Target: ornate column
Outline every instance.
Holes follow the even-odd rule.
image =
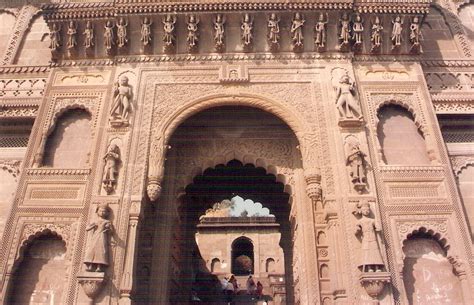
[[[137,230],[138,222],[140,218],[141,200],[132,200],[130,208],[127,244],[126,251],[125,255],[126,255],[122,276],[120,287],[120,294],[119,305],[128,305],[132,304],[131,295],[132,290],[133,286],[133,282],[135,255],[136,248]]]
[[[22,40],[30,24],[32,17],[40,10],[32,5],[27,5],[22,7],[16,15],[17,18],[9,40],[7,43],[7,47],[3,55],[1,65],[12,65],[17,53]]]

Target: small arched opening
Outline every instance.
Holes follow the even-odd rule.
[[[238,237],[232,244],[231,256],[232,258],[232,265],[231,269],[233,274],[238,276],[243,275],[250,275],[254,273],[254,249],[252,241],[246,237]]]

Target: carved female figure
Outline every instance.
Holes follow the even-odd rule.
[[[366,175],[366,169],[367,163],[365,159],[366,154],[362,152],[358,143],[353,143],[349,145],[349,150],[348,155],[346,159],[346,165],[350,166],[350,173],[351,181],[358,192],[360,192],[365,188],[367,180]]]
[[[145,17],[142,22],[141,29],[141,33],[140,31],[141,36],[140,40],[143,44],[143,46],[146,46],[150,44],[152,39],[151,34],[151,29],[152,21],[147,17]]]
[[[76,36],[77,32],[77,27],[74,23],[73,21],[70,21],[67,31],[68,40],[67,41],[67,48],[70,49],[74,49],[77,44]]]
[[[280,25],[279,27],[280,17],[275,13],[271,13],[269,17],[267,25],[268,29],[268,41],[269,41],[271,45],[277,45],[279,44],[280,36]]]
[[[190,15],[188,21],[187,25],[188,33],[187,38],[188,46],[189,50],[193,50],[197,47],[197,43],[199,39],[198,36],[198,30],[199,18],[198,18],[194,15]]]
[[[328,16],[327,12],[325,16],[324,17],[323,13],[319,13],[319,18],[315,25],[315,44],[317,48],[323,48],[325,47],[326,39],[326,25],[328,22]]]
[[[376,16],[375,19],[374,23],[372,24],[371,41],[372,45],[371,52],[374,52],[380,48],[382,40],[382,33],[383,27],[380,22],[380,20],[378,16]]]
[[[106,51],[109,53],[112,48],[112,47],[114,44],[114,35],[113,30],[114,26],[110,20],[108,20],[105,25],[104,40],[104,44],[106,48]]]
[[[119,48],[120,48],[124,47],[127,43],[128,42],[127,35],[127,31],[128,21],[125,21],[124,18],[120,18],[118,23],[117,24],[117,40],[118,38],[117,44]]]
[[[241,26],[241,34],[242,40],[244,44],[244,47],[247,47],[251,45],[253,41],[253,21],[248,13],[246,13],[243,18]]]
[[[292,37],[293,47],[294,47],[298,48],[303,46],[303,42],[304,38],[303,33],[303,28],[305,21],[299,12],[295,13],[294,17],[292,21],[292,25],[290,31],[292,33]]]
[[[357,209],[354,214],[361,217],[357,222],[356,227],[356,235],[361,235],[362,243],[361,251],[362,250],[360,261],[358,265],[362,272],[371,272],[375,271],[380,272],[384,270],[384,265],[379,246],[377,236],[377,232],[381,231],[380,227],[373,218],[370,218],[370,206],[369,202],[364,202],[357,205]]]
[[[109,236],[113,229],[111,221],[108,218],[110,213],[110,209],[106,203],[102,203],[97,206],[96,212],[98,219],[97,221],[90,224],[86,227],[86,231],[89,232],[90,239],[86,251],[84,262],[87,271],[94,272],[104,272],[106,267],[109,265]]]
[[[90,47],[94,46],[94,30],[92,25],[90,21],[88,21],[87,20],[85,29],[83,33],[85,38],[84,39],[84,46],[87,48],[92,48]]]
[[[105,162],[105,164],[102,181],[104,190],[110,195],[115,189],[117,184],[118,168],[120,161],[120,150],[118,146],[114,144],[112,144],[103,158]]]
[[[132,109],[132,105],[131,101],[132,97],[132,88],[128,83],[128,79],[124,74],[120,79],[114,86],[114,101],[111,108],[110,115],[112,120],[119,120],[128,122],[128,118],[130,113]]]
[[[353,40],[354,40],[356,45],[361,44],[362,42],[362,33],[364,29],[363,22],[360,15],[358,14],[357,14],[354,21],[352,29],[353,29]]]
[[[421,52],[420,40],[421,38],[421,31],[419,21],[419,17],[415,16],[412,21],[410,25],[410,41],[412,45],[411,47],[412,51],[416,51]]]
[[[225,16],[224,18],[222,14],[217,14],[214,21],[214,31],[215,29],[214,38],[216,48],[221,49],[224,45],[225,23]]]
[[[400,16],[397,16],[392,22],[393,25],[391,39],[393,44],[393,48],[396,48],[400,46],[401,45],[402,37],[403,23]]]
[[[53,23],[52,28],[50,34],[50,48],[53,52],[54,51],[58,50],[61,45],[60,42],[60,27],[57,26],[56,23]]]
[[[174,34],[176,19],[177,21],[176,16],[172,16],[171,14],[167,14],[163,21],[162,20],[164,32],[163,41],[164,41],[166,46],[170,46],[174,45],[175,38]]]
[[[343,75],[340,80],[337,88],[336,89],[336,106],[342,118],[349,118],[354,115],[358,118],[362,117],[361,116],[359,108],[354,96],[355,94],[355,90],[354,85],[351,81],[348,75]]]
[[[341,47],[345,46],[349,44],[350,34],[350,22],[347,13],[344,13],[341,18],[340,21],[341,30],[339,38],[341,41]]]

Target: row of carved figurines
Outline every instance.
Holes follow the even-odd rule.
[[[352,21],[347,13],[343,13],[339,21],[340,29],[338,36],[341,50],[347,50],[352,40],[354,48],[359,48],[363,42],[364,23],[360,15],[356,14]],[[109,20],[104,25],[103,43],[108,54],[116,44],[119,49],[125,47],[129,41],[127,31],[128,21],[121,17],[115,24]],[[291,23],[290,32],[293,50],[302,51],[304,38],[303,31],[306,20],[301,13],[295,13]],[[267,27],[267,37],[271,50],[278,50],[280,45],[280,17],[275,13],[271,13],[268,18]],[[162,39],[167,50],[173,50],[176,40],[175,26],[177,21],[176,15],[167,14],[162,20],[164,33]],[[200,20],[198,16],[192,14],[187,17],[187,41],[189,51],[197,51],[199,38],[199,26]],[[252,47],[254,39],[254,18],[246,12],[241,19],[241,38],[244,49],[248,49]],[[317,51],[323,51],[326,47],[326,26],[329,21],[327,14],[320,13],[314,28],[315,34],[314,41]],[[224,15],[218,13],[213,20],[214,35],[213,36],[216,51],[223,51],[225,43],[225,27],[226,19]],[[409,38],[412,52],[421,52],[420,39],[421,39],[420,20],[418,16],[411,18]],[[372,23],[371,32],[371,52],[378,52],[381,48],[383,37],[383,28],[380,19],[377,15]],[[391,34],[392,48],[396,49],[400,47],[402,42],[403,24],[403,17],[397,16],[392,21],[393,26]],[[151,45],[152,37],[152,20],[148,17],[144,17],[141,24],[140,41],[144,47]],[[78,25],[70,20],[66,31],[67,37],[66,47],[70,50],[77,48]],[[50,35],[50,49],[55,52],[61,47],[61,27],[53,23]],[[84,45],[87,49],[94,47],[94,28],[91,22],[87,21],[84,31]],[[115,27],[117,37],[115,38]]]

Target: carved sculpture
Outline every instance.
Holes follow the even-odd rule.
[[[353,23],[352,28],[353,35],[352,39],[354,40],[354,48],[358,49],[361,47],[362,43],[362,34],[364,30],[363,22],[361,16],[358,14],[357,14]]]
[[[193,14],[189,16],[189,17],[187,25],[188,32],[187,39],[188,45],[188,49],[191,53],[192,52],[196,51],[198,46],[197,44],[199,39],[198,26],[200,21],[199,18]]]
[[[293,50],[296,51],[302,51],[303,47],[303,42],[304,38],[303,33],[303,29],[305,21],[303,17],[300,13],[296,12],[292,21],[291,29],[290,30],[292,37],[292,42]]]
[[[268,39],[271,51],[276,51],[279,49],[280,45],[280,26],[279,24],[281,19],[280,18],[276,13],[271,13],[269,16],[267,24],[268,32]]]
[[[77,25],[75,25],[73,21],[70,21],[69,24],[67,31],[67,37],[68,35],[67,43],[67,47],[69,50],[75,48],[77,44],[76,33],[77,35]]]
[[[382,35],[383,27],[378,16],[376,16],[373,25],[372,23],[371,40],[371,45],[372,43],[371,52],[374,53],[379,52],[381,48],[382,40]]]
[[[86,229],[89,233],[89,242],[86,249],[86,253],[84,259],[84,263],[86,266],[86,270],[90,272],[104,272],[106,267],[109,265],[109,237],[113,230],[112,223],[109,219],[110,209],[106,203],[102,203],[97,206],[96,213],[98,217],[97,222],[93,222],[86,227]]]
[[[165,44],[165,52],[169,52],[173,50],[174,50],[174,44],[176,39],[175,34],[175,26],[177,19],[176,15],[167,14],[163,21],[162,20],[164,33],[163,40]]]
[[[132,102],[132,98],[133,92],[131,87],[128,83],[128,78],[124,75],[120,77],[119,81],[115,83],[114,88],[114,99],[110,113],[110,121],[112,126],[117,127],[129,126],[129,117],[133,107]]]
[[[115,190],[117,185],[119,165],[121,161],[120,156],[120,149],[116,144],[112,144],[109,148],[103,159],[105,163],[102,182],[104,189],[108,195],[112,194]]]
[[[141,35],[140,40],[145,48],[147,46],[151,43],[152,38],[151,33],[151,26],[153,22],[147,17],[144,17],[143,22],[142,20],[140,35]]]
[[[50,35],[50,48],[52,52],[57,51],[60,47],[61,46],[60,39],[60,33],[61,27],[58,27],[54,22],[52,25],[52,28],[49,35]]]
[[[104,45],[106,49],[106,53],[109,54],[111,53],[113,45],[114,45],[114,34],[113,30],[114,26],[110,20],[108,20],[105,25],[104,38]]]
[[[355,216],[361,217],[357,220],[356,229],[356,235],[360,235],[362,243],[360,261],[358,265],[359,269],[363,272],[379,272],[384,271],[385,267],[381,254],[377,236],[378,232],[382,231],[376,220],[370,217],[371,211],[369,202],[366,201],[361,203],[357,204],[357,209],[353,212]]]
[[[241,36],[243,44],[245,50],[250,50],[252,46],[253,42],[253,20],[248,13],[246,13],[243,18],[241,25]]]
[[[336,106],[342,119],[349,119],[353,118],[360,119],[361,115],[358,104],[355,98],[355,91],[354,84],[351,80],[349,76],[346,74],[341,77],[338,85],[336,89]]]
[[[378,235],[381,231],[381,227],[374,219],[370,217],[371,212],[369,202],[366,201],[358,204],[353,214],[359,218],[356,225],[356,235],[360,235],[362,243],[360,261],[358,266],[362,273],[359,278],[360,283],[364,288],[369,296],[373,299],[375,304],[378,304],[378,298],[382,292],[386,284],[390,283],[390,274],[386,270],[381,253],[378,239]]]
[[[127,31],[128,21],[125,21],[124,18],[120,18],[118,23],[117,24],[117,45],[119,48],[123,48],[127,43],[128,41],[127,35]]]
[[[317,51],[322,51],[325,49],[326,39],[326,25],[328,22],[328,14],[326,13],[327,14],[319,13],[319,18],[315,25],[315,44]]]
[[[224,18],[226,17],[221,14],[217,14],[213,22],[214,24],[214,37],[215,47],[216,51],[222,52],[224,50],[225,42],[224,44],[225,38],[225,25],[226,19]]]
[[[84,35],[84,45],[87,50],[93,46],[94,46],[94,30],[92,25],[90,21],[86,21],[86,26],[83,33]]]
[[[366,172],[367,168],[366,155],[365,153],[361,151],[359,143],[347,143],[347,148],[348,154],[346,160],[346,165],[350,167],[350,173],[351,181],[353,185],[357,192],[361,193],[366,188],[367,180]]]
[[[412,20],[410,26],[410,41],[411,45],[410,52],[417,54],[422,53],[422,49],[421,46],[420,41],[422,37],[419,18],[418,16],[414,16]]]
[[[393,24],[391,37],[392,43],[392,50],[399,48],[401,45],[402,40],[403,22],[400,16],[397,16],[393,21],[392,19],[392,24]]]
[[[343,14],[340,20],[340,33],[339,37],[340,43],[340,48],[341,50],[345,50],[347,49],[349,45],[350,33],[350,22],[347,13],[343,13]]]

